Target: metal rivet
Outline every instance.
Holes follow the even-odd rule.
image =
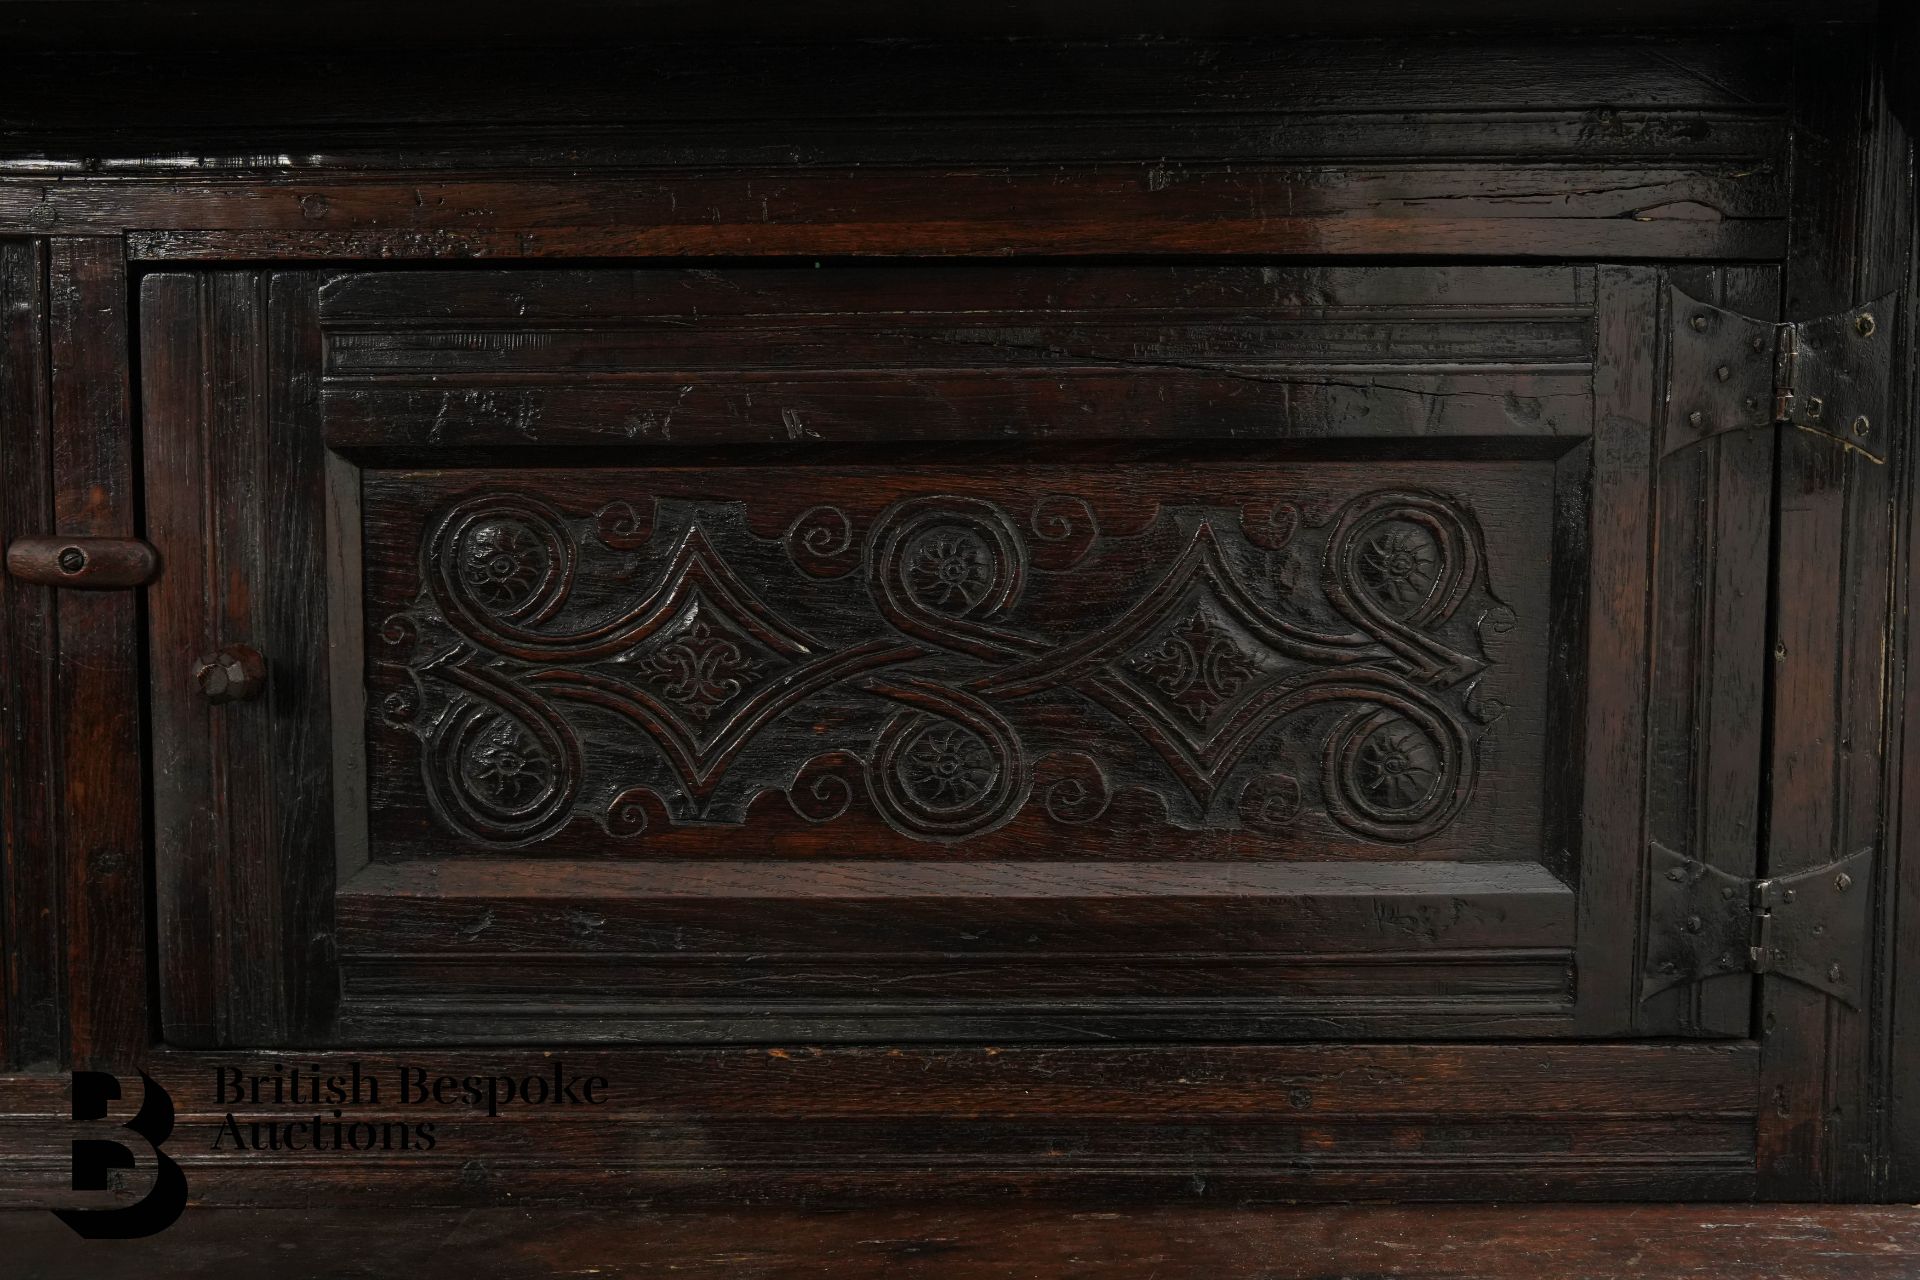
[[[1822,415],[1824,403],[1822,398],[1815,396],[1808,396],[1806,401],[1807,405],[1806,413],[1809,419],[1818,420]]]
[[[1700,916],[1696,915],[1689,915],[1684,922],[1684,928],[1687,933],[1698,933],[1702,930],[1703,922]]]
[[[1843,892],[1850,888],[1852,880],[1849,874],[1842,872],[1836,875],[1834,882],[1836,890]]]
[[[1870,423],[1868,418],[1863,415],[1855,418],[1851,425],[1852,433],[1858,437],[1865,437],[1870,429]]]
[[[1783,902],[1790,903],[1795,900],[1796,892],[1792,889],[1785,889],[1783,895]]]
[[[1689,425],[1696,429],[1701,428],[1704,424],[1705,420],[1704,415],[1701,411],[1696,410],[1689,413],[1687,419]]]
[[[1841,982],[1843,978],[1843,971],[1841,966],[1837,963],[1833,963],[1829,967],[1827,974],[1829,981],[1837,984]]]
[[[1743,405],[1749,411],[1757,411],[1759,405],[1756,397],[1749,396],[1744,398]]]
[[[1736,892],[1734,888],[1730,887],[1722,887],[1721,894],[1723,900],[1732,900],[1735,896]]]
[[[85,568],[88,562],[88,556],[82,548],[70,545],[59,552],[57,562],[62,571],[69,574],[77,574]]]
[[[1709,326],[1710,320],[1707,314],[1701,313],[1694,315],[1690,320],[1690,327],[1697,332],[1704,332]]]
[[[1725,365],[1721,365],[1716,369],[1715,373],[1718,380],[1724,383],[1730,379],[1731,375],[1731,371],[1729,367]]]
[[[1877,326],[1875,318],[1871,312],[1863,312],[1856,318],[1854,327],[1858,335],[1863,338],[1871,336],[1875,331]]]
[[[1765,341],[1763,337],[1759,335],[1755,335],[1750,341],[1751,348],[1756,354],[1764,352],[1765,348]]]

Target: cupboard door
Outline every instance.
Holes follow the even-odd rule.
[[[1758,725],[1681,723],[1665,706],[1760,671],[1767,539],[1736,553],[1730,534],[1766,528],[1769,460],[1742,437],[1668,441],[1656,351],[1670,308],[1659,271],[1605,268],[1026,267],[958,265],[151,275],[141,295],[150,523],[168,567],[152,610],[164,1009],[170,1039],[195,1045],[466,1042],[1422,1037],[1744,1033],[1744,976],[1715,978],[1713,998],[1677,998],[1643,977],[1649,840],[1748,875],[1752,848],[1689,837],[1757,805]],[[265,657],[260,695],[214,705],[192,681],[193,658],[240,646]]]

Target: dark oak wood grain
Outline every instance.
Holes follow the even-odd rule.
[[[1390,1196],[1446,1200],[1474,1194],[1624,1199],[1747,1198],[1753,1189],[1755,1047],[1735,1044],[1164,1046],[768,1046],[764,1048],[152,1054],[142,1064],[174,1097],[178,1123],[170,1146],[198,1204],[310,1206],[317,1195],[370,1205],[669,1201],[723,1203],[939,1202],[1061,1196],[1096,1205],[1161,1200],[1213,1203]],[[22,1204],[69,1203],[63,1078],[0,1081],[0,1184]],[[507,1107],[494,1117],[448,1093],[450,1108],[402,1100],[397,1071],[552,1081],[557,1062],[569,1080],[601,1076],[600,1105]],[[361,1103],[271,1102],[274,1079],[349,1077],[353,1061],[361,1064]],[[268,1130],[317,1119],[323,1149],[272,1150]],[[381,1150],[332,1149],[333,1109],[346,1124],[373,1123]],[[263,1102],[236,1103],[226,1067],[263,1078]],[[395,1124],[434,1124],[434,1145],[401,1150]],[[213,1146],[231,1112],[246,1132],[246,1150]],[[126,1177],[125,1192],[138,1195],[150,1176],[144,1163]]]
[[[325,362],[321,388],[328,444],[346,453],[422,457],[449,448],[599,446],[630,450],[776,444],[798,459],[833,444],[915,445],[962,441],[1010,447],[1136,441],[1219,449],[1228,441],[1366,443],[1385,451],[1483,446],[1494,455],[1546,459],[1567,452],[1591,424],[1588,388],[1595,360],[1593,278],[1585,269],[1446,268],[1394,271],[1361,268],[849,266],[716,270],[356,273],[329,278],[321,293]]]
[[[19,1064],[125,1062],[147,1043],[145,828],[141,798],[143,764],[135,600],[125,592],[66,593],[10,575],[6,581],[6,886],[9,908],[7,1060]],[[135,534],[134,446],[129,398],[127,274],[120,241],[105,238],[7,243],[5,251],[6,360],[0,386],[8,412],[4,465],[7,541],[41,534],[124,539]]]
[[[66,1057],[67,969],[63,956],[64,923],[57,846],[53,837],[51,703],[57,638],[54,597],[45,589],[8,576],[1,580],[0,636],[6,644],[0,674],[5,683],[4,769],[0,769],[0,822],[4,822],[4,890],[7,960],[1,1059],[9,1068],[56,1063]],[[53,499],[48,428],[46,248],[42,241],[0,241],[0,324],[5,326],[0,365],[0,414],[10,426],[0,437],[0,481],[5,485],[0,503],[0,539],[33,536],[53,528]]]
[[[1759,764],[1764,747],[1768,639],[1765,601],[1771,572],[1775,444],[1771,430],[1719,433],[1666,450],[1656,465],[1659,517],[1654,532],[1655,586],[1647,766],[1648,787],[1647,834],[1649,842],[1690,855],[1736,877],[1751,878],[1756,870],[1765,781]],[[1643,1026],[1710,1027],[1745,1035],[1751,1026],[1751,983],[1730,975],[1670,990],[1642,1003]],[[1676,271],[1670,327],[1689,323],[1683,297],[1715,302],[1747,315],[1770,316],[1778,311],[1778,272],[1770,268],[1736,268],[1710,272]],[[1671,442],[1687,411],[1668,381],[1661,416]]]
[[[119,48],[84,45],[48,6],[0,5],[0,534],[152,539],[163,565],[151,589],[77,592],[8,577],[0,591],[0,918],[8,943],[0,1063],[42,1071],[147,1060],[183,1097],[183,1143],[210,1142],[206,1046],[430,1053],[463,1067],[590,1041],[595,1061],[650,1090],[607,1124],[448,1123],[450,1151],[389,1177],[350,1161],[191,1161],[209,1203],[297,1203],[317,1189],[453,1205],[521,1194],[748,1197],[1472,1195],[1874,1197],[1918,1189],[1919,811],[1900,710],[1912,703],[1914,216],[1903,35],[1768,6],[1587,4],[1585,33],[1552,35],[1518,5],[1365,3],[1278,29],[1235,4],[874,14],[859,41],[716,5],[560,6],[536,25],[484,6],[449,24],[409,4],[245,13],[223,5],[86,5]],[[1689,423],[1667,341],[1691,302],[1799,321],[1905,287],[1876,330],[1903,374],[1868,435]],[[1790,874],[1872,847],[1870,965],[1841,1000],[1777,975],[1684,982],[1653,859],[1691,858],[1733,878]],[[1,1186],[58,1183],[69,1138],[54,1074],[0,1080]],[[240,645],[267,655],[258,698],[211,703],[195,664]],[[1503,29],[1433,36],[1452,17]]]
[[[1241,1209],[1016,1207],[955,1207],[823,1213],[777,1207],[709,1212],[634,1212],[612,1216],[593,1210],[498,1209],[370,1214],[363,1210],[317,1210],[293,1218],[270,1210],[192,1210],[180,1224],[155,1241],[80,1244],[47,1214],[11,1213],[0,1221],[28,1274],[54,1275],[81,1260],[100,1280],[191,1280],[228,1274],[234,1266],[267,1265],[285,1276],[381,1274],[395,1269],[430,1280],[481,1269],[504,1280],[571,1272],[616,1277],[734,1278],[824,1276],[857,1280],[1027,1276],[1152,1278],[1254,1274],[1288,1280],[1359,1275],[1405,1280],[1552,1276],[1569,1280],[1664,1280],[1675,1275],[1747,1280],[1790,1274],[1798,1280],[1902,1280],[1920,1255],[1920,1221],[1911,1207],[1728,1205],[1672,1206],[1351,1206]]]
[[[321,593],[325,474],[315,423],[313,280],[298,273],[238,272],[198,276],[154,275],[142,283],[143,386],[149,435],[147,505],[150,536],[171,569],[152,592],[152,702],[156,740],[171,743],[155,772],[156,867],[160,914],[161,1016],[173,1043],[278,1043],[299,1035],[309,1008],[324,1007],[331,976],[324,925],[332,864],[330,754],[322,738],[329,711],[325,598]],[[195,676],[198,657],[238,643],[266,654],[266,688],[253,700],[217,705],[206,698]],[[239,394],[208,394],[217,385]]]
[[[124,234],[135,259],[631,257],[641,255],[1369,254],[1554,258],[1777,258],[1784,250],[1782,43],[1766,35],[1728,41],[1677,36],[1646,49],[1634,41],[1509,38],[1459,45],[1411,41],[1171,40],[677,44],[549,57],[534,52],[258,61],[214,55],[73,61],[33,54],[3,64],[21,105],[0,120],[0,231]],[[80,73],[112,82],[106,98],[65,91]],[[233,121],[234,100],[259,104],[244,126]]]
[[[163,757],[160,854],[176,1044],[674,1039],[1613,1034],[1629,1030],[1741,1035],[1733,982],[1715,1020],[1644,1001],[1637,936],[1644,841],[1636,803],[1582,804],[1642,792],[1651,526],[1660,276],[1637,268],[841,268],[276,276],[282,295],[317,287],[315,347],[257,346],[213,370],[241,415],[199,394],[220,334],[260,324],[255,274],[150,276],[148,423],[158,434],[154,537],[181,573],[155,593],[156,655],[256,641],[279,679],[318,689],[319,609],[333,616],[332,684],[353,692],[354,721],[289,720],[280,697],[210,711],[177,673],[155,733]],[[249,736],[273,724],[319,797],[328,759],[365,799],[337,805],[334,839],[304,810],[298,846],[250,826],[280,777]],[[341,1006],[298,994],[249,958],[268,950],[304,974],[301,934],[266,910],[220,927],[256,890],[204,896],[232,876],[265,876],[340,963]],[[227,635],[204,630],[191,575],[250,601],[261,578],[304,560],[303,614]],[[321,521],[313,421],[258,408],[292,385],[336,451],[331,548],[273,540],[271,516],[304,504],[308,531]],[[225,490],[241,518],[204,523],[194,473],[217,483],[250,448],[276,459],[275,484]],[[1661,602],[1700,578],[1738,526],[1666,542]],[[1716,576],[1723,611],[1764,595],[1765,560],[1747,556]],[[190,1014],[258,981],[281,1005],[201,1020]],[[1753,643],[1683,660],[1686,680],[1759,656]],[[1007,443],[964,464],[930,447],[974,438]],[[1759,504],[1765,472],[1729,481],[1734,504]],[[1751,752],[1706,789],[1758,778]],[[350,598],[318,595],[322,555]]]
[[[1920,725],[1920,632],[1910,621],[1920,573],[1920,523],[1914,520],[1909,506],[1905,513],[1905,541],[1896,551],[1903,557],[1895,576],[1895,610],[1905,627],[1905,645],[1899,680],[1901,717],[1889,763],[1896,782],[1890,785],[1891,810],[1897,814],[1898,869],[1887,899],[1893,922],[1887,931],[1889,966],[1885,1061],[1906,1064],[1920,1054],[1920,943],[1898,922],[1920,918],[1920,877],[1911,870],[1920,844],[1920,768],[1913,767],[1920,742],[1908,727]],[[1887,1075],[1888,1120],[1884,1186],[1890,1195],[1920,1199],[1920,1090],[1911,1072],[1892,1071]],[[1912,73],[1912,52],[1920,46],[1920,11],[1915,11],[1889,43],[1889,80],[1890,106],[1910,143],[1920,129],[1920,83]],[[1897,409],[1909,425],[1920,410],[1920,362],[1908,336],[1905,382],[1896,381]],[[1904,287],[1906,306],[1901,321],[1910,336],[1920,324],[1920,248],[1909,251]],[[1909,505],[1920,486],[1920,450],[1909,449],[1903,496]],[[1907,211],[1912,244],[1920,246],[1920,201],[1910,200]]]
[[[142,747],[136,601],[122,593],[71,593],[58,600],[60,659],[52,717],[60,743],[61,780],[54,793],[59,807],[69,933],[66,942],[71,987],[84,975],[138,974],[146,947],[145,816],[142,801]],[[112,239],[55,239],[50,242],[48,339],[55,532],[122,538],[136,534],[136,453],[127,352],[131,344],[130,289],[122,246]],[[147,991],[143,983],[125,980],[97,988],[99,999],[71,1009],[71,1060],[81,1065],[123,1062],[149,1039]]]
[[[1770,874],[1792,873],[1868,846],[1877,848],[1874,1012],[1843,1008],[1786,984],[1764,983],[1761,1014],[1769,1107],[1763,1137],[1763,1164],[1771,1194],[1863,1196],[1887,1177],[1887,1091],[1912,1075],[1912,1062],[1893,1056],[1884,1009],[1892,994],[1893,900],[1912,875],[1913,846],[1897,848],[1886,839],[1899,804],[1893,777],[1913,766],[1892,745],[1897,636],[1905,621],[1893,613],[1896,511],[1903,503],[1898,439],[1885,463],[1811,432],[1787,429],[1781,437],[1777,485],[1778,558],[1770,753],[1773,783],[1763,865]],[[1863,52],[1858,35],[1838,34],[1806,44],[1795,72],[1800,89],[1795,138],[1795,235],[1783,278],[1788,316],[1841,311],[1899,286],[1910,274],[1914,242],[1911,148],[1887,109],[1878,75],[1834,76]],[[1911,368],[1911,334],[1876,329],[1873,339],[1902,342]]]

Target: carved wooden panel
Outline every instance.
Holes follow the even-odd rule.
[[[374,854],[744,855],[1083,857],[1537,856],[1542,663],[1549,615],[1547,541],[1552,470],[1544,465],[1157,465],[1064,466],[369,473],[365,488]]]
[[[1647,821],[1669,822],[1671,785],[1648,789],[1686,728],[1648,694],[1733,669],[1717,654],[1654,644],[1765,596],[1757,557],[1731,557],[1655,477],[1660,272],[1636,267],[874,266],[300,274],[259,281],[231,272],[151,286],[153,349],[203,359],[156,363],[146,421],[177,453],[218,437],[299,486],[254,483],[224,519],[196,533],[197,504],[169,505],[155,645],[255,643],[270,661],[262,698],[207,711],[176,671],[158,733],[190,767],[161,775],[169,1035],[201,1044],[1587,1036],[1738,1029],[1643,1004],[1637,983]],[[189,389],[209,382],[251,389],[215,420]],[[1749,789],[1731,754],[1713,774],[1730,816]],[[196,903],[212,891],[250,907],[216,929]],[[1765,499],[1744,471],[1726,478],[1730,504]],[[1715,642],[1750,662],[1745,630],[1714,629]]]

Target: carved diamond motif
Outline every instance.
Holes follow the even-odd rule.
[[[420,737],[434,811],[457,833],[506,845],[534,842],[563,827],[585,797],[610,835],[634,836],[663,805],[670,825],[743,822],[759,796],[781,789],[801,819],[827,822],[863,797],[884,823],[915,840],[955,841],[997,830],[1031,801],[1060,823],[1094,822],[1122,788],[1143,788],[1163,800],[1168,821],[1185,828],[1291,833],[1310,808],[1362,839],[1415,841],[1449,823],[1473,789],[1475,732],[1463,716],[1461,686],[1488,665],[1464,638],[1463,608],[1506,612],[1484,581],[1485,544],[1471,514],[1441,494],[1381,489],[1356,495],[1333,515],[1282,529],[1277,542],[1318,540],[1296,577],[1279,580],[1271,533],[1256,533],[1245,510],[1173,505],[1141,532],[1103,539],[1089,503],[1055,496],[1010,509],[976,495],[932,494],[895,500],[860,537],[854,520],[834,506],[812,507],[785,526],[794,582],[737,503],[608,504],[590,526],[532,495],[476,494],[445,510],[426,531],[418,607],[381,631],[388,643],[417,642],[411,687],[381,689],[382,724]],[[1064,609],[1075,633],[1060,635],[1052,610]],[[864,564],[866,581],[839,583]]]
[[[1254,649],[1245,637],[1219,620],[1218,606],[1196,601],[1181,621],[1126,657],[1122,666],[1138,679],[1139,686],[1176,720],[1205,731],[1218,712],[1257,682],[1275,662],[1272,654]]]
[[[683,726],[695,734],[714,722],[715,715],[775,678],[788,664],[746,636],[740,626],[730,623],[722,611],[696,591],[675,616],[629,659],[645,684],[670,708],[683,717]]]

